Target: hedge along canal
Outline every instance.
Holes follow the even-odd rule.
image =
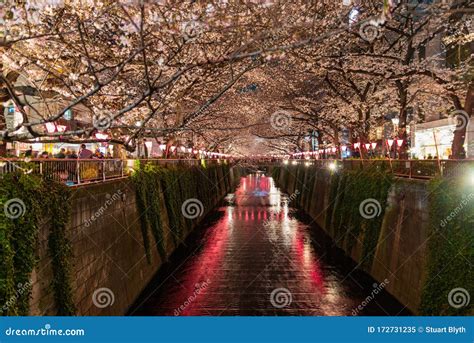
[[[362,171],[331,171],[313,166],[297,165],[287,165],[271,169],[273,176],[279,186],[290,195],[295,194],[297,205],[302,208],[331,236],[335,243],[365,271],[379,281],[390,280],[386,289],[414,313],[422,315],[465,315],[474,314],[470,298],[474,293],[474,278],[472,268],[474,261],[474,185],[467,178],[449,179],[442,178],[426,181],[394,178],[380,169],[366,169]]]
[[[20,173],[3,175],[0,180],[2,209],[0,216],[0,237],[2,265],[0,279],[0,300],[3,315],[123,315],[154,274],[199,222],[240,180],[240,169],[226,164],[209,166],[164,168],[150,165],[137,165],[133,177],[69,188],[63,185],[28,174]]]

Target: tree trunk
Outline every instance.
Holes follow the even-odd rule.
[[[408,155],[407,148],[408,150],[407,132],[406,128],[407,124],[407,98],[408,100],[407,92],[407,88],[405,84],[401,81],[397,80],[396,83],[398,91],[399,103],[400,103],[399,118],[398,132],[396,133],[396,137],[403,140],[403,144],[399,149],[398,147],[396,142],[394,142],[395,149],[399,150],[399,159],[408,159]]]
[[[460,121],[461,126],[456,130],[454,131],[454,135],[452,145],[452,159],[458,159],[465,158],[466,152],[464,148],[466,132],[469,121],[472,116],[473,105],[474,89],[474,82],[471,82],[467,93],[465,103],[463,108],[459,104],[456,106],[457,110],[465,111],[465,114],[467,114],[467,118],[460,118],[460,120],[465,120],[462,122]]]

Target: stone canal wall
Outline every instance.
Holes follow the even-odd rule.
[[[472,286],[466,273],[461,270],[466,263],[463,259],[472,261],[472,246],[467,235],[458,242],[458,251],[453,252],[448,242],[441,241],[439,246],[430,245],[430,238],[435,226],[430,215],[430,202],[433,198],[429,189],[429,182],[420,180],[394,179],[381,172],[372,177],[362,173],[344,173],[340,171],[332,172],[310,166],[289,166],[273,167],[273,174],[276,183],[281,189],[289,194],[297,194],[294,198],[295,205],[305,210],[331,237],[337,245],[363,269],[378,281],[389,280],[386,289],[415,314],[465,314],[470,311],[468,306],[457,309],[448,305],[448,296],[450,289],[461,287],[471,290]],[[436,255],[445,253],[451,261],[436,261]],[[449,262],[459,264],[456,268],[443,271]],[[459,227],[470,228],[467,223],[460,223]],[[456,254],[466,251],[465,255],[458,259]]]
[[[71,277],[70,286],[76,315],[123,315],[132,304],[166,259],[186,237],[199,222],[240,180],[240,168],[208,167],[212,170],[208,173],[202,169],[196,169],[194,174],[195,180],[198,184],[191,187],[178,177],[175,171],[160,176],[169,178],[156,183],[156,188],[151,190],[149,184],[138,183],[131,178],[81,186],[72,190],[70,200],[72,207],[72,213],[66,228],[66,235],[72,249],[71,262]],[[38,262],[31,275],[32,288],[29,311],[31,315],[56,315],[58,310],[51,285],[53,276],[51,259],[48,249],[48,228],[44,226],[40,228],[38,243]],[[176,237],[176,231],[170,219],[170,214],[181,215],[181,200],[186,196],[201,199],[202,207],[196,209],[200,214],[195,220],[188,220],[180,237]],[[161,242],[154,238],[156,222],[150,222],[151,215],[158,217],[149,201],[139,204],[139,197],[151,194],[155,201],[159,214]],[[167,198],[174,192],[182,192],[179,197]],[[142,193],[137,192],[137,188],[144,185],[146,189]],[[184,186],[188,187],[188,193],[184,193]],[[208,194],[208,199],[202,199],[204,194]],[[164,191],[164,187],[169,188],[169,192]]]

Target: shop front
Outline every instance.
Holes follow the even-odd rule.
[[[412,158],[427,159],[433,158],[448,159],[452,156],[452,144],[456,127],[452,120],[448,119],[442,119],[420,124],[414,124],[412,128],[412,140],[413,144],[411,148],[410,153]],[[465,150],[468,158],[474,157],[473,141],[474,139],[474,126],[472,122],[468,126],[466,131]]]

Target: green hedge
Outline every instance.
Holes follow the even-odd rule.
[[[18,173],[4,174],[0,180],[0,199],[2,206],[0,213],[0,255],[2,265],[0,273],[0,299],[2,315],[27,315],[29,311],[29,301],[31,293],[31,273],[37,263],[37,249],[39,226],[42,220],[49,219],[45,224],[50,228],[48,239],[48,252],[52,261],[53,277],[51,285],[55,298],[58,315],[71,315],[75,313],[70,283],[70,269],[71,247],[65,233],[65,229],[70,213],[69,189],[65,186],[30,174]]]
[[[419,312],[424,315],[461,315],[472,314],[472,305],[474,294],[474,275],[472,267],[474,263],[474,186],[460,178],[455,180],[439,178],[431,181],[429,185],[430,215],[429,250],[428,271]],[[470,303],[466,306],[462,306],[458,308],[451,306],[448,300],[449,293],[456,288],[462,288],[467,291],[471,298]],[[463,298],[457,299],[462,302]]]

